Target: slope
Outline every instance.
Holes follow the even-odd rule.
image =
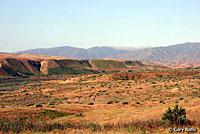
[[[136,60],[150,62],[168,63],[177,63],[196,62],[200,62],[200,43],[183,43],[185,44],[170,45],[172,46],[163,47],[159,47],[149,48],[138,50],[134,52],[130,52],[125,54],[114,56],[111,58],[127,59],[132,60]]]
[[[123,50],[117,49],[110,47],[94,47],[87,49],[71,47],[67,46],[63,46],[63,47],[46,48],[32,49],[23,51],[15,52],[18,54],[30,54],[45,55],[58,56],[67,57],[75,59],[101,59],[114,56],[117,55],[123,54],[131,51],[129,50]]]
[[[59,57],[46,56],[34,55],[20,55],[4,53],[0,53],[1,57],[0,58],[0,76],[20,76],[41,75],[48,75],[69,74],[87,74],[105,72],[129,72],[137,70],[159,70],[168,69],[167,67],[156,64],[137,61],[125,60],[108,59],[102,60],[78,60]]]

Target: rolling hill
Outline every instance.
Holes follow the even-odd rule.
[[[129,72],[138,70],[142,71],[143,70],[164,70],[169,68],[158,64],[143,62],[131,60],[117,60],[113,59],[95,60],[71,59],[63,57],[49,56],[41,55],[21,54],[23,55],[18,54],[0,53],[0,76],[21,76],[42,75],[48,75],[69,74],[87,74],[103,72]]]
[[[148,62],[157,62],[166,64],[180,64],[185,63],[200,62],[200,43],[182,43],[184,44],[170,45],[172,46],[162,47],[157,47],[142,49],[132,52],[115,56],[111,57],[113,58],[122,59],[136,60]]]

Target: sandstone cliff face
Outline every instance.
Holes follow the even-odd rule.
[[[54,60],[43,60],[45,61],[41,61],[40,64],[41,64],[40,71],[44,74],[48,74],[48,69],[60,67],[59,66]]]
[[[41,65],[40,71],[44,74],[48,74],[48,61],[43,61],[42,60]]]

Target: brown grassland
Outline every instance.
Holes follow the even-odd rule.
[[[192,69],[185,70],[179,69],[181,70],[172,70],[160,72],[158,71],[131,73],[108,73],[84,75],[40,76],[33,76],[29,78],[4,78],[0,79],[0,133],[67,133],[71,134],[75,133],[79,134],[92,133],[111,133],[121,134],[136,133],[140,134],[149,133],[156,133],[167,134],[169,127],[194,128],[198,129],[197,134],[200,130],[200,71]],[[178,126],[171,124],[162,121],[162,115],[169,107],[172,108],[176,103],[186,109],[186,114],[187,118],[192,123],[182,126]]]

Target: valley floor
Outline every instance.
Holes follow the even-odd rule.
[[[162,115],[169,107],[172,108],[176,103],[186,109],[187,119],[192,122],[190,125],[178,126],[180,128],[194,128],[200,131],[200,74],[199,70],[175,70],[177,71],[161,72],[125,73],[94,74],[86,75],[77,75],[55,76],[47,78],[39,77],[11,79],[7,78],[0,80],[0,133],[79,133],[103,133],[121,133],[163,133],[161,134],[169,133],[167,128],[176,126],[168,124],[162,122]]]

